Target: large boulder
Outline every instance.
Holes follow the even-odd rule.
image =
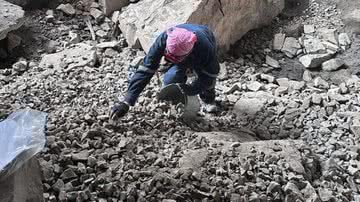
[[[3,0],[0,0],[0,40],[4,39],[10,31],[16,30],[22,26],[24,22],[23,18],[24,16],[24,10],[20,7]]]
[[[213,30],[217,39],[218,46],[222,51],[226,51],[237,41],[250,30],[257,28],[270,23],[272,19],[280,13],[284,7],[284,0],[223,0],[219,1],[199,0],[143,0],[136,4],[132,4],[125,8],[119,17],[119,26],[127,40],[129,45],[136,47],[141,47],[146,51],[148,51],[152,43],[161,32],[174,25],[184,23],[190,23],[207,25]]]

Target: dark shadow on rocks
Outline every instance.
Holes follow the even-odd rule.
[[[303,14],[303,10],[304,12],[309,6],[309,0],[285,0],[285,8],[281,14],[282,15],[286,17],[290,17],[297,16]]]

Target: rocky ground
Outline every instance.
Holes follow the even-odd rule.
[[[0,65],[8,68],[1,69],[0,80],[0,111],[3,116],[18,109],[29,107],[49,113],[46,147],[39,157],[43,175],[44,197],[46,201],[266,201],[360,201],[360,163],[359,159],[360,109],[359,103],[360,79],[357,75],[360,62],[358,58],[359,39],[346,33],[341,19],[342,11],[331,1],[311,1],[310,7],[304,15],[291,18],[279,17],[268,27],[251,32],[234,46],[231,53],[221,64],[222,70],[217,84],[218,104],[223,111],[215,115],[200,113],[196,124],[183,122],[175,107],[157,101],[156,96],[160,86],[155,76],[137,104],[126,117],[117,122],[108,122],[108,110],[114,100],[126,91],[128,74],[127,67],[145,54],[141,51],[129,48],[112,21],[94,12],[90,19],[83,13],[69,9],[39,10],[27,12],[25,26],[16,32],[23,40],[23,46],[13,60],[8,60]],[[94,31],[91,35],[89,23]],[[334,47],[331,40],[338,42]]]

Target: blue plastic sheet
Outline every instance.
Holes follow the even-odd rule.
[[[0,178],[6,177],[14,172],[19,168],[27,161],[37,154],[44,148],[45,142],[45,128],[47,117],[47,113],[42,112],[29,109],[26,109],[10,114],[8,118],[1,122],[0,123]]]

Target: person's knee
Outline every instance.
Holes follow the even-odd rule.
[[[176,72],[168,72],[164,75],[163,80],[164,85],[168,85],[177,82],[175,81],[176,79]]]

